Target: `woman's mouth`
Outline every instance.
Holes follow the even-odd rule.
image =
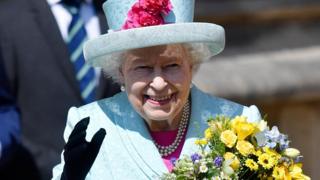
[[[164,105],[170,102],[175,96],[175,94],[170,94],[172,95],[162,96],[154,96],[144,95],[145,101],[155,105]]]

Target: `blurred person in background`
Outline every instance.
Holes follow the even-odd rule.
[[[22,178],[32,179],[36,180],[39,179],[39,174],[36,167],[35,163],[30,154],[22,144],[21,146],[20,137],[21,134],[20,129],[20,119],[19,112],[15,104],[15,99],[10,93],[8,84],[3,67],[2,61],[0,61],[0,100],[1,104],[0,109],[0,179],[6,180],[7,179],[24,179]]]
[[[5,88],[2,84],[7,83],[8,87],[0,95],[0,110],[1,123],[9,123],[13,125],[0,125],[1,135],[8,140],[18,139],[9,137],[18,137],[19,129],[19,121],[21,121],[21,142],[32,154],[40,171],[42,179],[49,179],[52,167],[59,162],[61,148],[64,144],[61,135],[65,126],[67,110],[72,105],[79,106],[95,100],[111,96],[119,91],[119,86],[113,83],[111,79],[104,79],[100,69],[94,69],[83,64],[82,43],[103,33],[108,29],[101,7],[102,2],[98,0],[77,1],[65,0],[1,0],[0,5],[0,63],[2,81],[0,89]],[[16,102],[19,112],[13,105],[8,106],[8,101],[3,100],[9,93]],[[18,154],[13,151],[9,151],[13,159],[20,159]],[[7,116],[7,111],[1,109],[11,110],[13,115]],[[13,127],[13,133],[10,132],[9,127]],[[21,169],[27,168],[28,164]],[[25,154],[29,152],[25,149]],[[25,179],[30,179],[24,175]]]

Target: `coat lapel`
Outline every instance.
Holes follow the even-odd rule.
[[[207,127],[206,119],[211,115],[219,113],[219,108],[216,106],[212,106],[210,112],[205,110],[203,105],[205,104],[205,99],[203,99],[202,95],[199,91],[194,85],[191,91],[191,115],[190,119],[187,133],[185,142],[182,150],[180,156],[181,159],[183,155],[190,155],[195,152],[199,151],[199,149],[195,144],[195,140],[200,138]]]
[[[243,110],[243,106],[223,99],[217,98],[213,96],[206,94],[200,91],[197,87],[193,86],[191,93],[192,104],[191,107],[191,118],[189,124],[185,142],[180,156],[181,157],[184,155],[190,155],[200,150],[198,146],[195,144],[195,140],[204,137],[203,132],[208,128],[207,121],[208,117],[214,117],[217,115],[224,115],[232,117],[236,115],[241,114]]]
[[[69,54],[65,43],[60,33],[60,31],[55,19],[51,11],[49,6],[45,0],[33,0],[31,5],[32,11],[35,15],[35,19],[39,26],[44,38],[48,44],[52,51],[52,55],[56,61],[69,84],[76,93],[80,100],[81,98],[82,100],[78,86],[78,83],[75,77],[74,73],[73,65],[69,59]]]
[[[125,133],[121,133],[122,139],[126,139],[125,145],[127,150],[135,161],[139,169],[141,169],[148,179],[154,179],[162,174],[167,171],[167,170],[157,149],[153,142],[146,125],[144,121],[136,112],[128,101],[126,96],[122,101],[127,101],[125,107],[121,108],[126,115],[126,119],[122,119],[117,122],[120,127],[125,129]]]

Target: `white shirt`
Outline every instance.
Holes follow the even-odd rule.
[[[91,0],[86,0],[85,3],[82,3],[80,9],[80,15],[84,21],[85,27],[87,34],[88,39],[92,39],[98,37],[101,33],[99,20],[95,13],[95,10]],[[48,3],[55,18],[59,28],[61,34],[64,40],[66,41],[68,37],[68,29],[70,22],[71,24],[72,16],[68,10],[61,4],[61,0],[47,0]],[[97,86],[99,83],[99,79],[101,72],[101,68],[95,68],[96,76],[96,80]]]

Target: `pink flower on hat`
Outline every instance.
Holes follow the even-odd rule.
[[[171,11],[172,7],[170,0],[140,0],[134,4],[128,13],[127,19],[122,27],[123,30],[128,29],[142,27],[158,25],[164,24],[164,20],[161,13],[165,14],[166,15]]]
[[[128,13],[128,16],[126,21],[122,28],[123,29],[128,29],[141,27],[157,25],[164,24],[164,21],[161,15],[160,14],[156,15],[151,14],[143,9],[139,4],[140,3],[136,3],[131,9]]]
[[[171,4],[170,0],[139,0],[140,6],[151,14],[157,14],[162,13],[166,15],[170,12],[172,8],[172,4]]]

